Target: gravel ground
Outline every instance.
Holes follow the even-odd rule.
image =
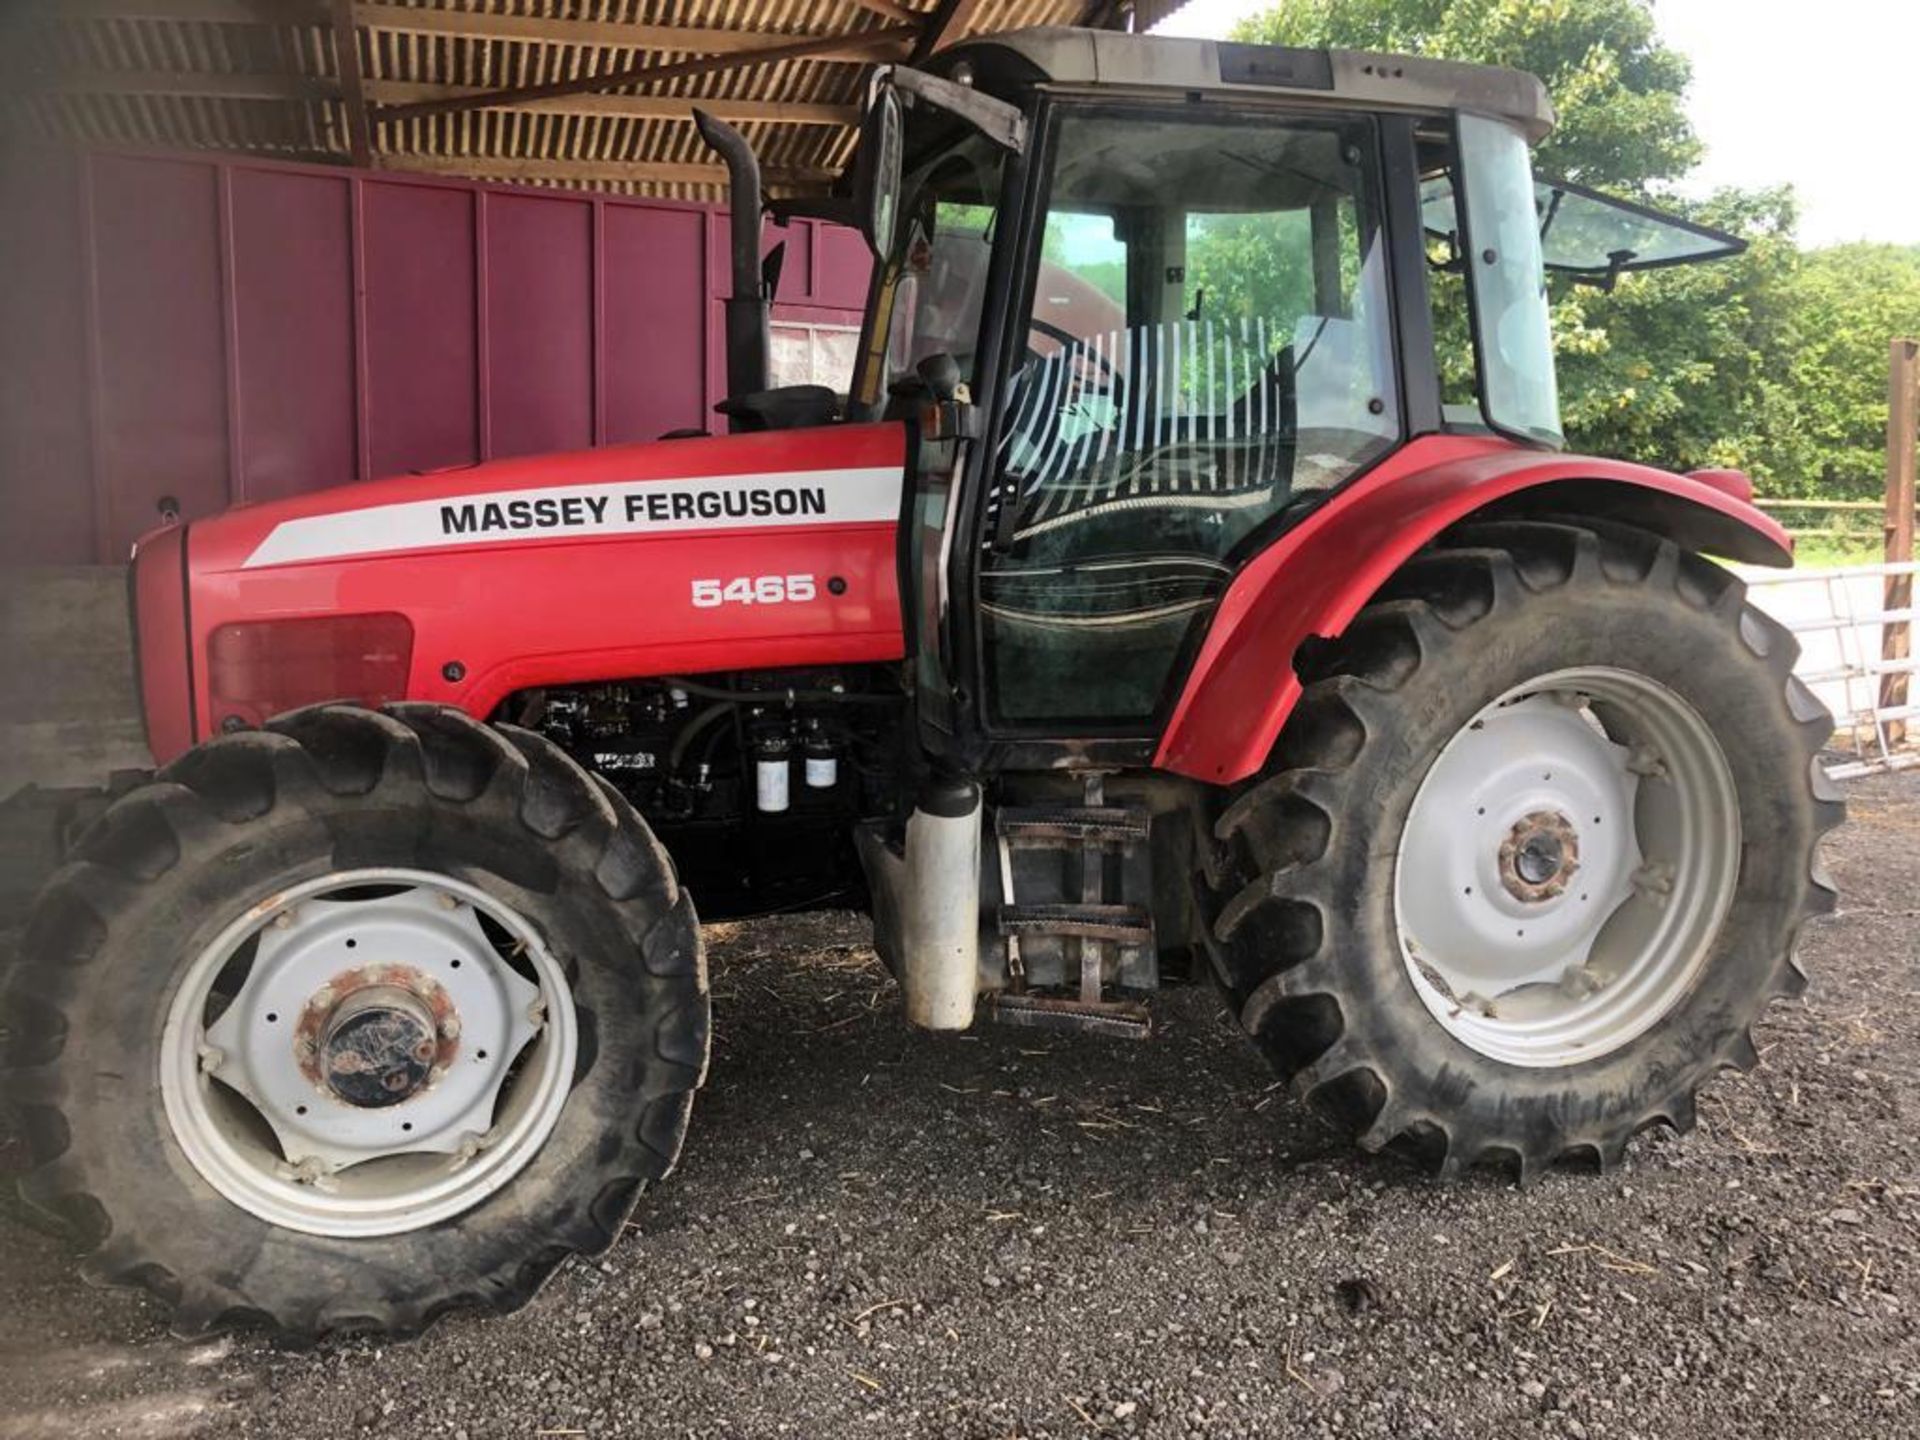
[[[4,1214],[0,1235],[0,1436],[633,1436],[960,1437],[1377,1435],[1639,1437],[1920,1435],[1920,1164],[1912,1121],[1920,1046],[1911,1012],[1920,970],[1920,775],[1852,786],[1853,823],[1828,842],[1844,905],[1805,945],[1814,983],[1803,1001],[1777,1006],[1760,1031],[1762,1068],[1709,1087],[1692,1136],[1646,1135],[1617,1174],[1556,1174],[1523,1192],[1491,1175],[1440,1188],[1394,1162],[1357,1155],[1283,1095],[1208,991],[1169,994],[1149,1045],[994,1031],[932,1041],[906,1032],[857,918],[829,916],[712,928],[718,1048],[682,1166],[608,1256],[565,1269],[530,1308],[506,1320],[453,1319],[409,1346],[348,1342],[292,1353],[246,1335],[193,1345],[173,1340],[142,1298],[82,1287],[55,1243]]]

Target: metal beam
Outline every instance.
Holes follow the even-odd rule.
[[[382,169],[414,173],[459,176],[514,182],[680,184],[720,188],[726,185],[729,173],[720,164],[653,162],[616,162],[510,157],[458,157],[395,153],[382,156]],[[769,166],[763,176],[772,185],[787,188],[824,185],[836,178],[837,172],[822,168]]]
[[[858,106],[850,105],[648,95],[607,95],[589,94],[523,102],[510,107],[531,113],[688,121],[695,105],[728,122],[774,122],[799,125],[846,126],[858,122]],[[426,101],[496,94],[485,88],[431,83],[370,79],[365,82],[366,97],[374,104],[399,107]]]
[[[909,56],[909,64],[918,64],[946,44],[963,36],[978,10],[981,0],[941,0],[934,11],[925,19]]]
[[[364,28],[481,40],[590,47],[681,54],[715,54],[761,49],[771,40],[803,41],[837,39],[851,43],[866,36],[829,36],[813,33],[784,36],[754,31],[525,16],[446,10],[359,0],[354,6],[356,22]],[[839,55],[830,50],[813,57],[822,59],[867,58],[864,52]]]
[[[346,121],[349,153],[353,164],[361,169],[371,166],[373,158],[371,130],[363,84],[359,47],[353,9],[352,0],[332,0],[332,38]]]
[[[450,113],[597,92],[798,59],[818,57],[829,52],[844,55],[857,46],[870,58],[896,55],[914,33],[909,27],[891,27],[856,36],[816,37],[752,50],[666,63],[643,62],[591,76],[382,108],[375,118],[391,120]]]

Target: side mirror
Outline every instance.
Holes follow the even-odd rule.
[[[899,93],[889,84],[878,84],[862,121],[855,175],[855,212],[874,255],[883,261],[891,253],[896,235],[903,160],[903,111]]]

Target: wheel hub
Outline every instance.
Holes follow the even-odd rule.
[[[429,1000],[402,981],[403,975],[424,989],[431,984],[425,977],[395,968],[379,983],[327,987],[310,1000],[295,1041],[297,1053],[306,1046],[305,1068],[344,1103],[364,1108],[384,1108],[410,1099],[434,1081],[451,1059],[456,1039],[442,1040],[442,1027]],[[319,998],[343,990],[343,997],[323,1007]],[[451,1004],[434,985],[440,1001],[452,1021]],[[310,1014],[318,1043],[306,1033]],[[447,1027],[457,1036],[457,1024]]]
[[[1571,878],[1579,869],[1579,838],[1569,818],[1559,811],[1534,811],[1515,823],[1500,848],[1498,862],[1502,884],[1511,895],[1526,904],[1540,903],[1563,894]]]

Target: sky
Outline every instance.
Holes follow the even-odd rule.
[[[1693,62],[1688,110],[1707,151],[1704,161],[1682,188],[1702,194],[1722,184],[1755,188],[1790,181],[1801,200],[1800,239],[1810,247],[1860,239],[1920,245],[1920,0],[1653,0],[1661,36]],[[1240,17],[1267,8],[1268,0],[1189,0],[1157,33],[1222,38]]]

